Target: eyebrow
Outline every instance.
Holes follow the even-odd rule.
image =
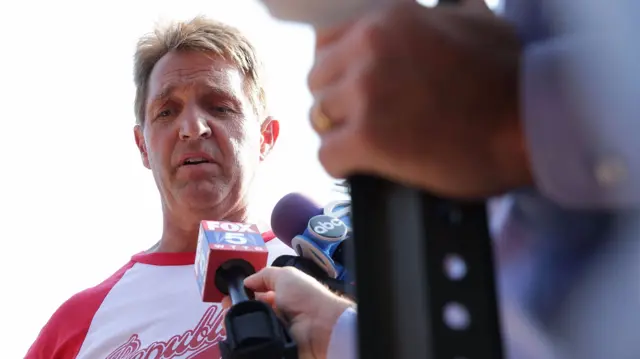
[[[211,80],[203,81],[183,83],[184,84],[169,83],[162,87],[161,91],[149,101],[149,105],[152,106],[157,103],[166,101],[175,91],[182,87],[186,87],[201,86],[206,93],[212,93],[224,97],[233,103],[233,104],[238,110],[242,110],[242,103],[234,94]]]
[[[166,100],[172,93],[176,90],[177,86],[173,84],[169,84],[164,86],[161,91],[152,98],[150,100],[150,104]]]

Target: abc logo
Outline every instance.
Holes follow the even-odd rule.
[[[328,240],[341,240],[345,238],[348,232],[348,230],[343,221],[337,218],[325,215],[318,215],[313,217],[309,221],[308,228],[311,233],[321,238]]]

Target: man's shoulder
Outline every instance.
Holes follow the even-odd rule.
[[[83,290],[75,294],[68,299],[59,307],[58,311],[72,311],[76,313],[80,310],[84,311],[91,308],[98,309],[104,298],[123,276],[136,262],[129,261],[106,279],[94,286]]]
[[[26,355],[25,359],[35,359],[56,357],[61,359],[74,358],[81,346],[88,331],[94,316],[113,287],[134,264],[131,260],[102,282],[92,287],[83,290],[73,295],[59,306],[42,329]]]

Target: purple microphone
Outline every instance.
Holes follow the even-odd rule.
[[[310,219],[315,216],[323,213],[323,208],[307,197],[298,193],[290,193],[282,198],[276,205],[273,210],[271,218],[271,226],[275,236],[288,246],[292,248],[292,239],[296,236],[303,234],[307,228]]]

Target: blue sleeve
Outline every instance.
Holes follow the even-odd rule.
[[[327,359],[357,359],[357,313],[353,308],[349,308],[343,312],[334,326],[327,351]]]
[[[639,71],[621,74],[619,70],[613,70],[614,61],[609,61],[596,50],[606,51],[605,41],[582,37],[579,42],[576,37],[564,37],[530,43],[526,48],[522,61],[521,97],[522,117],[528,143],[532,169],[536,185],[544,195],[566,207],[606,209],[640,205],[640,100],[631,98],[640,92],[640,64],[625,67],[629,69],[635,67]]]

